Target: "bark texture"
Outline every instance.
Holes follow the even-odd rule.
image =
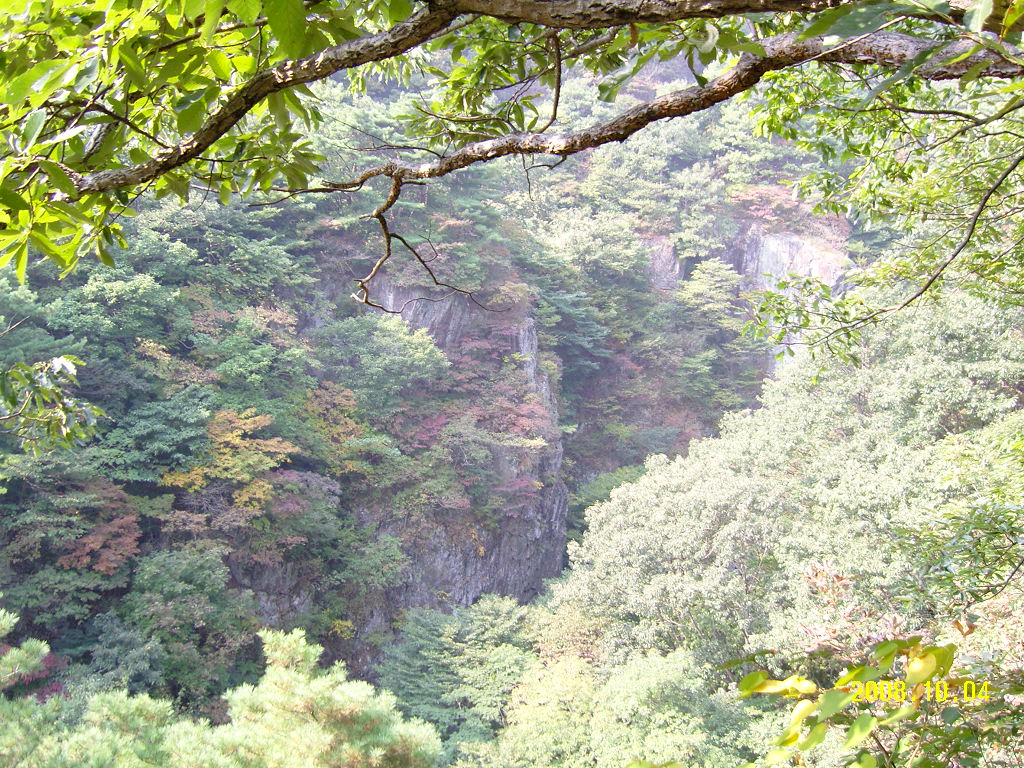
[[[480,14],[515,22],[526,22],[558,28],[593,29],[637,23],[651,23],[668,22],[694,18],[715,18],[748,13],[773,12],[814,12],[849,3],[853,0],[458,0],[458,9],[463,12]]]

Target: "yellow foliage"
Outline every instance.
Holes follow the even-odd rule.
[[[344,639],[352,639],[355,635],[355,626],[353,622],[349,620],[334,620],[331,624],[330,633]]]
[[[207,426],[210,448],[200,462],[187,470],[167,472],[161,479],[162,484],[194,491],[202,490],[213,480],[225,480],[239,485],[233,496],[234,505],[238,508],[260,512],[273,495],[272,486],[263,476],[287,461],[287,456],[298,450],[293,444],[279,438],[257,438],[250,435],[271,424],[272,416],[257,413],[252,408],[240,413],[233,410],[218,411]]]
[[[310,425],[316,433],[326,454],[324,458],[333,475],[340,475],[350,472],[368,472],[369,468],[356,459],[356,453],[350,444],[363,435],[363,429],[352,417],[356,408],[355,396],[351,391],[329,382],[324,382],[317,389],[307,393],[304,406]]]

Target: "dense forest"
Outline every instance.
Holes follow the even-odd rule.
[[[523,768],[1018,767],[1024,759],[1024,621],[1019,608],[1024,567],[1024,368],[1020,100],[1022,3],[462,0],[354,3],[287,0],[36,0],[0,13],[0,132],[0,575],[0,766],[35,768]]]
[[[561,570],[566,531],[580,535],[583,508],[644,471],[643,458],[652,452],[679,455],[691,439],[711,433],[723,411],[752,404],[768,355],[741,335],[740,274],[709,253],[668,266],[668,288],[655,288],[647,243],[718,239],[721,255],[755,216],[743,195],[730,196],[722,177],[739,176],[742,189],[781,196],[769,182],[798,161],[792,149],[765,147],[757,168],[734,146],[751,127],[737,111],[696,126],[681,123],[652,134],[661,181],[605,151],[573,174],[528,190],[516,166],[498,168],[478,185],[437,190],[443,218],[424,205],[409,205],[398,222],[409,231],[434,231],[439,262],[459,260],[451,280],[474,287],[477,304],[462,296],[413,305],[406,318],[353,303],[336,276],[366,271],[373,232],[340,218],[336,200],[267,207],[155,204],[134,220],[116,268],[89,263],[60,280],[43,264],[22,287],[9,282],[3,316],[23,321],[3,338],[5,361],[44,359],[59,352],[89,359],[78,374],[77,394],[104,409],[99,437],[72,452],[12,452],[6,473],[3,593],[30,635],[47,638],[54,653],[76,662],[118,635],[147,649],[131,678],[154,683],[197,712],[258,669],[257,618],[273,626],[301,626],[349,663],[374,657],[407,606],[456,606],[501,583],[482,549],[521,547],[492,565],[508,569],[506,591],[521,596]],[[715,184],[721,217],[695,223],[683,213],[635,232],[664,197]],[[394,306],[429,291],[409,269],[385,274]],[[349,142],[373,127],[374,109],[367,101],[358,129],[339,127],[325,142]],[[516,541],[521,517],[545,526],[549,541]],[[445,573],[433,558],[468,554],[482,565]],[[629,200],[610,200],[603,187],[637,189]],[[686,142],[696,147],[687,161],[667,151]],[[698,150],[697,131],[715,140]],[[767,211],[757,226],[773,226]]]

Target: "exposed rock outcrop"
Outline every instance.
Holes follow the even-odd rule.
[[[558,575],[562,565],[567,517],[567,490],[560,477],[563,449],[557,437],[538,453],[497,445],[492,448],[495,467],[503,482],[525,481],[539,486],[536,496],[524,506],[503,514],[495,527],[478,524],[469,516],[442,513],[425,538],[419,538],[409,554],[411,579],[388,594],[400,605],[466,605],[489,591],[526,600],[537,594],[543,580]],[[558,416],[550,380],[539,364],[538,338],[534,321],[528,317],[521,322],[508,350],[519,359],[531,392],[543,405],[553,428],[557,426]],[[469,316],[468,308],[462,314],[441,303],[417,302],[419,309],[409,321],[428,330],[442,349],[451,349],[451,324]]]
[[[493,470],[503,486],[516,485],[536,489],[527,503],[502,511],[495,520],[481,521],[475,510],[437,509],[428,521],[396,520],[369,508],[361,513],[361,522],[375,528],[378,535],[391,535],[401,540],[408,560],[405,581],[385,592],[385,600],[360,619],[360,634],[366,636],[388,632],[404,611],[413,607],[448,608],[470,604],[483,594],[495,593],[526,601],[538,595],[544,580],[558,575],[563,565],[568,515],[568,492],[560,476],[563,450],[558,431],[557,405],[550,377],[541,364],[535,320],[528,316],[514,322],[514,331],[505,335],[509,347],[501,351],[521,368],[526,386],[520,397],[543,406],[549,439],[542,449],[497,444],[491,447]],[[441,302],[410,301],[424,294],[422,289],[398,287],[382,280],[376,298],[391,309],[403,308],[402,317],[412,326],[425,329],[443,351],[452,356],[489,321],[484,312],[462,296],[453,296]],[[355,672],[370,677],[380,651],[371,645],[355,642],[346,655]]]
[[[683,263],[678,257],[670,238],[666,236],[656,236],[643,239],[645,246],[649,249],[650,259],[648,274],[654,287],[661,290],[672,290],[676,288],[678,281],[682,279],[684,275]]]
[[[282,562],[271,567],[265,566],[255,567],[251,565],[243,566],[236,559],[228,557],[227,562],[232,578],[236,585],[251,592],[256,603],[256,610],[262,624],[272,627],[281,627],[286,625],[291,617],[311,609],[314,604],[314,596],[308,587],[308,579],[294,563]]]
[[[400,286],[383,276],[374,282],[374,301],[393,311],[400,311],[404,320],[414,327],[426,329],[441,349],[447,352],[454,350],[466,335],[473,319],[474,310],[479,310],[464,295],[431,294],[426,288],[419,286]]]
[[[797,233],[792,231],[770,232],[755,223],[747,231],[733,259],[733,265],[743,277],[741,287],[743,291],[762,290],[773,286],[775,279],[782,278],[791,273],[818,278],[830,286],[837,285],[850,265],[849,257],[832,240],[821,236]]]
[[[380,655],[379,639],[391,635],[407,608],[421,607],[446,609],[471,603],[485,593],[496,593],[527,601],[539,592],[545,579],[557,576],[563,565],[568,517],[567,489],[562,479],[563,444],[558,429],[557,394],[540,355],[536,323],[523,305],[498,319],[457,294],[436,302],[444,293],[431,293],[423,286],[406,286],[382,276],[375,282],[374,301],[400,313],[410,326],[425,329],[450,359],[457,359],[465,347],[500,338],[500,354],[521,371],[514,399],[542,406],[547,445],[526,449],[513,443],[491,445],[492,471],[500,484],[535,488],[527,502],[493,512],[484,520],[476,509],[439,506],[420,519],[397,518],[385,509],[358,509],[359,520],[380,535],[399,538],[407,559],[404,581],[386,590],[380,603],[364,607],[358,620],[359,632],[355,641],[346,645],[343,653],[357,675],[371,676]],[[742,277],[742,291],[770,288],[774,278],[791,273],[815,276],[830,284],[839,283],[848,263],[838,239],[796,222],[773,226],[754,218],[736,240],[728,259]],[[619,415],[641,432],[683,451],[689,440],[706,432],[699,417],[655,395],[637,401],[636,412],[625,410]],[[650,257],[647,277],[658,292],[672,292],[686,275],[685,264],[677,258],[671,236],[655,233],[644,238]],[[235,575],[256,591],[262,610],[270,619],[288,612],[296,598],[287,587],[288,573],[273,579]],[[624,381],[642,373],[641,366],[623,351],[607,363],[609,378]],[[501,334],[487,335],[498,322],[503,326]],[[586,429],[581,408],[579,434]],[[658,372],[648,371],[652,387]],[[594,473],[616,468],[595,466]]]

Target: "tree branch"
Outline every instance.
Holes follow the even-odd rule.
[[[703,86],[694,86],[665,95],[630,109],[610,121],[568,134],[517,133],[469,144],[438,160],[422,163],[391,161],[366,170],[353,180],[342,182],[325,182],[324,186],[311,191],[322,191],[326,188],[348,191],[361,188],[367,181],[376,177],[386,177],[392,182],[387,197],[369,216],[381,224],[385,240],[385,252],[364,279],[358,281],[358,301],[382,308],[369,299],[369,286],[383,264],[392,257],[392,235],[383,215],[397,203],[404,184],[443,176],[471,165],[513,155],[554,155],[561,162],[568,156],[615,141],[623,141],[655,121],[687,115],[707,109],[753,87],[768,72],[802,64],[812,60],[824,63],[872,64],[898,68],[923,52],[940,45],[945,46],[928,63],[918,68],[917,74],[924,79],[941,80],[957,78],[981,61],[989,61],[989,76],[1012,77],[1024,75],[1024,69],[985,50],[956,62],[959,55],[970,50],[971,42],[959,41],[944,44],[896,33],[876,32],[831,48],[825,46],[822,38],[802,40],[794,33],[760,41],[765,55],[744,54],[736,66]]]
[[[337,72],[371,62],[385,60],[409,51],[443,30],[459,15],[450,2],[438,2],[387,30],[328,48],[304,59],[284,62],[272,68],[258,73],[221,103],[199,130],[177,144],[156,154],[151,160],[122,168],[100,171],[84,176],[78,186],[79,195],[108,191],[147,182],[185,164],[199,156],[238,123],[254,107],[269,95],[299,85],[321,80]]]
[[[594,29],[636,23],[661,23],[698,18],[720,18],[733,15],[788,12],[815,13],[843,5],[857,4],[858,0],[493,0],[457,0],[458,10],[502,19],[510,22],[529,23],[564,29]],[[941,22],[962,19],[973,0],[950,0],[951,9],[948,14],[928,14],[923,3],[920,17]],[[990,16],[985,25],[986,30],[999,31],[1005,7]]]
[[[626,111],[614,119],[573,133],[561,134],[518,133],[469,144],[436,161],[425,163],[389,162],[364,171],[355,181],[327,185],[349,190],[371,178],[382,176],[405,181],[440,177],[474,164],[512,155],[546,154],[564,157],[612,142],[623,141],[655,121],[692,114],[709,108],[753,87],[768,72],[794,66],[813,59],[823,62],[873,64],[897,68],[937,43],[901,34],[883,32],[828,50],[820,37],[800,41],[794,33],[761,41],[766,55],[745,54],[736,66],[703,86],[694,86],[664,95]],[[986,76],[1006,78],[1024,76],[1024,67],[1006,62],[985,51],[953,63],[929,63],[919,69],[916,74],[924,79],[941,80],[958,78],[980,61],[990,61]],[[958,40],[947,45],[932,61],[945,62],[967,50],[972,44]]]
[[[637,23],[659,23],[698,18],[715,18],[750,13],[781,12],[817,12],[848,3],[856,0],[554,0],[457,0],[459,12],[472,12],[512,22],[523,22],[564,29],[593,29]]]
[[[630,23],[675,21],[688,18],[712,18],[751,12],[818,12],[851,0],[557,0],[436,0],[407,20],[379,33],[333,46],[301,60],[287,61],[258,73],[227,97],[194,134],[156,153],[150,160],[120,168],[101,170],[75,179],[78,196],[144,184],[197,158],[236,125],[267,96],[303,84],[325,79],[336,72],[401,55],[445,32],[463,14],[480,14],[513,21],[543,24],[553,28],[602,28]],[[820,39],[801,41],[791,34],[765,40],[766,56],[745,55],[738,66],[704,88],[687,89],[629,111],[602,129],[561,136],[525,138],[519,134],[470,145],[432,166],[394,166],[393,172],[406,179],[435,177],[476,162],[510,154],[548,153],[562,156],[611,141],[620,141],[654,120],[683,115],[704,109],[753,86],[764,73],[816,58],[824,61],[879,64],[896,68],[936,43],[904,35],[879,33],[844,45],[832,52],[824,48]],[[956,79],[977,62],[988,61],[985,77],[1019,77],[1022,67],[984,50],[953,64],[928,64],[917,71],[925,79]],[[968,50],[968,40],[948,45],[945,59]],[[384,169],[372,175],[394,175]]]
[[[939,278],[945,270],[949,268],[970,243],[979,222],[991,199],[1009,177],[1024,161],[1024,154],[1021,154],[1007,167],[987,190],[982,197],[969,221],[968,227],[960,241],[944,262],[932,273],[924,284],[911,296],[900,304],[894,311],[898,311],[904,309],[926,293]]]

